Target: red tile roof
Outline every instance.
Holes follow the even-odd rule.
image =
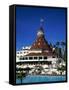
[[[40,50],[38,49],[42,50],[42,53],[30,53],[25,56],[52,56],[56,55],[56,54],[52,52],[52,49],[46,40],[45,40],[43,28],[40,28],[40,29],[37,34],[37,39],[36,40],[32,45],[30,49],[31,50]],[[47,51],[49,52],[44,52]]]
[[[32,50],[33,49],[40,49],[45,50],[52,51],[52,49],[48,43],[45,39],[44,36],[40,36],[42,37],[37,37],[36,41],[33,43],[30,49]]]

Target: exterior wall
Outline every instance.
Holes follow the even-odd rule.
[[[59,59],[57,58],[47,57],[47,59],[44,59],[44,56],[25,56],[29,59],[25,60],[20,60],[18,56],[17,59],[22,62],[29,61],[51,61],[54,63]],[[30,60],[29,57],[32,57],[32,59]],[[34,59],[34,57],[37,57],[37,59]],[[39,57],[42,57],[42,59],[39,59]]]
[[[18,57],[26,55],[30,53],[41,53],[43,51],[41,50],[32,50],[28,49],[24,49],[16,52],[16,56]],[[49,52],[47,50],[44,52]]]
[[[17,51],[16,54],[17,57],[27,55],[29,52],[31,46],[25,46],[27,47],[22,47],[21,50]]]
[[[41,53],[43,51],[39,50],[29,50],[29,53]]]
[[[16,56],[20,56],[18,57],[26,55],[29,53],[29,50],[25,49],[27,50],[23,50],[17,51]]]
[[[23,46],[23,49],[19,51],[17,51],[16,56],[16,62],[28,62],[26,61],[30,62],[34,61],[32,62],[37,61],[51,61],[52,63],[50,67],[50,68],[54,67],[55,68],[56,67],[56,63],[58,59],[56,58],[58,57],[53,58],[52,56],[47,56],[47,59],[44,59],[44,56],[25,56],[27,57],[27,60],[23,59],[25,60],[20,60],[20,57],[23,57],[21,58],[26,57],[24,56],[30,53],[41,53],[43,51],[39,50],[30,50],[30,48],[26,47],[28,48],[24,48]],[[48,65],[43,65],[43,68],[47,67],[48,69]],[[30,61],[29,57],[32,57],[33,59],[31,59]],[[35,66],[33,65],[28,65],[31,67]],[[28,66],[27,65],[28,64],[24,65],[24,67]],[[42,57],[42,59],[39,59],[39,57]],[[44,52],[49,52],[47,50]],[[33,58],[36,57],[38,58],[36,59]]]

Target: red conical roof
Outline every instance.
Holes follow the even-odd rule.
[[[39,31],[37,33],[37,39],[36,40],[32,45],[30,49],[32,50],[33,49],[38,49],[45,50],[52,51],[51,47],[50,46],[46,40],[45,40],[43,28],[41,27]]]

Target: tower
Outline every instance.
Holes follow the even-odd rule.
[[[43,17],[40,21],[40,27],[37,33],[37,37],[41,37],[44,36],[43,23],[44,25],[44,21]]]
[[[35,41],[32,45],[31,48],[31,50],[35,49],[36,50],[40,50],[44,51],[42,50],[52,51],[52,48],[51,50],[50,46],[45,38],[44,29],[43,30],[44,19],[41,19],[40,22],[40,27],[38,31],[37,32],[37,36]]]

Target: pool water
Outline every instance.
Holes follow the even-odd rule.
[[[66,80],[66,76],[51,76],[45,75],[47,76],[41,75],[30,75],[26,76],[26,77],[22,79],[22,83],[33,83],[46,82],[50,82],[61,81],[65,81]],[[20,84],[21,82],[21,80],[20,79],[16,79],[16,84]]]

